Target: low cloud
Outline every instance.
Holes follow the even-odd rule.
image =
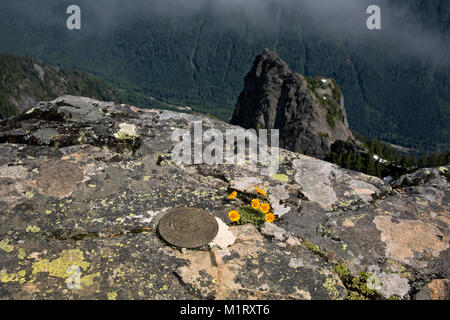
[[[374,42],[378,45],[389,46],[393,53],[405,54],[450,65],[448,54],[450,47],[448,30],[440,31],[435,28],[426,27],[418,16],[409,9],[412,1],[406,0],[261,0],[94,0],[50,0],[44,1],[14,0],[14,6],[23,6],[22,15],[28,10],[33,20],[46,19],[42,23],[48,24],[62,21],[61,14],[65,13],[61,8],[75,3],[80,6],[85,17],[89,18],[91,23],[84,26],[92,28],[91,33],[109,31],[138,19],[178,19],[188,24],[191,19],[197,19],[201,13],[207,15],[214,21],[217,32],[240,31],[243,24],[251,26],[258,36],[276,34],[282,26],[284,32],[302,32],[302,38],[315,37],[322,37],[326,40],[332,39],[343,40],[350,45],[359,46],[367,42]],[[382,30],[372,31],[366,29],[367,7],[372,4],[380,5],[382,12]],[[45,11],[43,15],[39,15],[39,11]]]

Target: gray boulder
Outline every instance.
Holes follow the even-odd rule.
[[[236,106],[230,123],[249,129],[280,129],[280,145],[284,148],[318,158],[323,159],[330,153],[331,144],[337,140],[346,141],[353,141],[354,137],[348,127],[343,96],[335,81],[324,77],[308,78],[291,71],[286,63],[275,52],[265,49],[264,53],[257,57],[251,70],[245,78],[245,84]]]

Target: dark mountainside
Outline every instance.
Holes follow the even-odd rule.
[[[235,126],[203,116],[151,109],[138,109],[132,106],[71,96],[63,96],[53,101],[40,103],[18,116],[0,122],[0,299],[225,299],[450,299],[449,203],[450,199],[449,166],[424,169],[402,177],[390,185],[377,178],[342,168],[311,157],[281,149],[279,173],[271,176],[259,175],[259,166],[246,164],[224,165],[175,165],[170,158],[175,145],[170,137],[176,128],[192,128],[194,122],[202,121],[205,130],[212,128],[222,131]],[[208,249],[184,250],[172,246],[160,238],[158,223],[169,210],[179,207],[193,207],[209,211],[218,221],[219,233]],[[245,204],[257,196],[256,187],[263,188],[276,218],[275,222],[260,225],[231,223],[227,213],[231,210],[243,210]],[[80,282],[78,288],[74,287],[70,270],[74,265],[79,268]],[[235,190],[238,196],[232,201],[226,196]]]
[[[423,167],[445,165],[450,163],[450,153],[434,153],[417,159],[410,154],[398,151],[392,147],[373,138],[369,139],[360,135],[356,140],[348,126],[344,103],[344,97],[335,80],[323,77],[305,77],[290,70],[288,66],[275,52],[265,49],[263,53],[257,57],[250,72],[246,75],[243,89],[239,97],[230,123],[241,126],[247,129],[279,129],[281,147],[331,162],[345,168],[354,170],[382,178],[394,179]]]
[[[152,96],[174,104],[191,105],[195,110],[213,114],[224,120],[229,120],[236,100],[242,89],[242,79],[253,63],[254,57],[267,48],[278,52],[294,71],[307,76],[321,75],[336,80],[344,94],[350,128],[358,133],[422,151],[449,151],[450,95],[448,52],[450,21],[450,2],[446,0],[428,1],[421,0],[343,1],[343,9],[332,15],[326,5],[314,11],[301,5],[304,1],[259,1],[254,11],[226,7],[222,10],[206,4],[195,10],[182,6],[183,10],[177,8],[177,0],[134,1],[135,5],[121,5],[115,0],[78,1],[83,13],[83,28],[79,31],[68,31],[65,26],[65,12],[69,1],[51,0],[37,3],[26,0],[2,1],[0,13],[0,49],[8,52],[37,56],[49,63],[69,67],[81,68],[120,88],[125,100],[143,107],[152,106]],[[383,12],[383,30],[371,32],[365,29],[367,4],[381,4]],[[250,12],[265,11],[269,13],[254,19]],[[314,4],[326,3],[331,7],[338,1],[308,1]],[[347,12],[345,5],[352,2],[358,7]],[[293,2],[290,8],[281,4]]]
[[[293,73],[288,66],[276,53],[266,49],[263,54],[257,57],[251,71],[246,75],[244,88],[238,100],[230,123],[249,129],[280,129],[280,147],[324,160],[331,153],[331,144],[338,140],[351,143],[355,140],[348,126],[344,104],[344,98],[335,80],[324,78],[306,78],[299,74]]]
[[[80,95],[110,101],[121,101],[120,94],[109,87],[101,81],[95,79],[86,73],[78,70],[67,70],[43,64],[30,58],[24,58],[2,53],[0,53],[0,118],[4,118],[21,113],[40,101],[53,99],[63,94],[69,94]]]

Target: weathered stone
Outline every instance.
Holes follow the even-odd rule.
[[[434,257],[439,257],[440,253],[449,248],[449,240],[448,236],[444,234],[437,227],[419,220],[397,220],[393,221],[391,217],[387,216],[375,216],[374,223],[381,232],[381,241],[386,242],[386,256],[405,263],[414,264],[419,268],[427,266],[425,264],[414,261],[417,254],[423,254],[427,253]]]
[[[311,201],[317,202],[325,209],[332,209],[334,205],[337,205],[354,202],[361,202],[368,203],[374,200],[382,194],[387,193],[388,187],[381,179],[367,176],[350,171],[341,169],[336,165],[305,156],[300,155],[299,159],[294,161],[294,167],[297,169],[295,178],[296,182],[302,187],[302,193]]]
[[[396,273],[390,273],[380,272],[381,269],[378,266],[374,265],[368,267],[367,272],[371,275],[368,280],[369,284],[368,287],[375,290],[382,296],[387,299],[395,297],[402,298],[408,294],[411,289],[409,282],[407,278],[403,277]]]
[[[71,162],[62,160],[51,160],[41,164],[39,167],[39,173],[36,179],[36,184],[40,189],[43,194],[60,198],[63,198],[71,195],[77,189],[77,183],[83,180],[84,176],[82,172],[77,165]]]
[[[129,106],[83,98],[65,96],[54,101],[40,103],[27,113],[0,123],[0,188],[0,299],[241,299],[245,298],[294,299],[342,299],[355,296],[344,273],[334,270],[347,270],[352,278],[374,265],[384,285],[378,288],[378,297],[448,299],[448,282],[450,278],[449,217],[450,191],[448,185],[448,167],[424,169],[389,186],[379,179],[358,173],[280,148],[280,169],[277,176],[262,176],[257,165],[176,165],[171,162],[172,132],[179,128],[192,128],[192,121],[204,120],[204,129],[213,128],[222,131],[234,127],[220,121],[193,114],[187,115],[151,109],[143,110]],[[157,227],[166,214],[179,207],[190,207],[211,213],[210,219],[215,223],[220,219],[217,237],[200,241],[205,244],[217,239],[217,244],[206,250],[186,250],[182,253],[159,237]],[[256,195],[256,186],[265,189],[273,211],[278,216],[274,223],[258,228],[252,225],[229,225],[228,211],[241,208]],[[81,273],[81,289],[70,289],[70,277],[69,262],[78,265]],[[118,139],[114,136],[124,123],[134,126],[135,139]],[[36,137],[42,136],[42,127],[58,131],[39,142]],[[232,201],[227,197],[231,190],[238,190],[238,198]],[[173,235],[201,239],[194,233]],[[199,221],[198,233],[206,221]],[[190,219],[181,219],[183,225]]]
[[[235,242],[236,238],[233,234],[229,229],[229,228],[221,219],[217,218],[216,218],[218,225],[218,232],[216,236],[210,244],[211,247],[216,246],[224,250],[226,249]]]
[[[136,128],[134,124],[121,123],[120,125],[119,123],[120,130],[116,133],[114,135],[115,138],[121,140],[133,140],[138,138],[139,136],[136,132]]]
[[[261,233],[267,236],[272,237],[277,240],[280,241],[284,240],[288,238],[290,234],[283,229],[279,227],[272,223],[265,222],[261,228]]]
[[[237,237],[236,243],[229,250],[231,254],[222,258],[223,262],[216,265],[212,263],[209,253],[200,251],[192,251],[182,256],[190,262],[186,265],[177,269],[177,273],[183,282],[193,294],[203,298],[230,299],[246,298],[297,299],[326,299],[343,298],[345,291],[344,287],[339,283],[322,263],[314,262],[318,270],[314,270],[307,266],[302,266],[298,263],[295,268],[288,266],[292,258],[299,259],[300,255],[311,263],[315,257],[306,251],[288,254],[277,249],[275,245],[259,236],[251,237],[251,233],[257,236],[258,232],[253,226],[244,226],[232,227]]]
[[[59,134],[55,129],[51,128],[41,128],[43,129],[39,129],[32,135],[42,144],[49,144],[52,139],[53,138],[59,135]]]
[[[432,281],[421,290],[417,293],[415,298],[418,300],[450,300],[450,280],[446,279],[438,279]]]

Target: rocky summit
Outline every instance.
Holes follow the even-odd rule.
[[[308,156],[280,149],[280,171],[270,176],[260,175],[259,166],[246,163],[233,165],[175,164],[170,160],[174,145],[171,138],[173,130],[192,127],[195,121],[202,121],[205,129],[212,128],[222,131],[234,126],[206,116],[148,109],[72,96],[64,96],[50,102],[42,102],[18,116],[0,121],[0,299],[336,299],[449,299],[449,207],[450,195],[448,167],[423,169],[403,177],[389,185],[377,178],[354,172]],[[197,208],[212,214],[217,221],[218,234],[210,244],[196,249],[177,248],[164,241],[158,233],[158,222],[167,211],[177,208]],[[241,207],[257,196],[256,187],[266,192],[276,220],[258,225],[232,223],[227,212]],[[283,97],[301,102],[315,97],[291,95],[286,80],[306,90],[307,82],[301,77],[294,77],[275,59],[265,60],[286,75],[274,90],[281,89]],[[253,114],[266,127],[279,120],[271,107],[266,116]],[[322,128],[332,137],[347,138],[343,118],[335,123],[344,136],[335,136],[331,128]],[[269,96],[259,98],[268,100],[268,108],[274,105]]]
[[[238,100],[230,123],[246,128],[261,129],[280,129],[280,146],[290,150],[323,159],[330,153],[331,144],[336,141],[353,142],[354,138],[348,126],[343,96],[335,80],[323,77],[311,78],[292,72],[286,63],[275,52],[265,49],[264,53],[257,57],[251,70],[246,76],[244,88]]]

